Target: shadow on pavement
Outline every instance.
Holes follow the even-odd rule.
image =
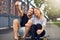
[[[6,34],[12,32],[14,30],[11,28],[7,28],[9,29],[4,29],[0,30],[0,34]]]

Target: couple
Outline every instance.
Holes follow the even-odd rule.
[[[18,0],[15,4],[16,6],[16,8],[18,12],[18,14],[21,18],[21,20],[15,19],[13,21],[13,27],[14,35],[14,39],[18,40],[18,33],[24,38],[25,38],[28,32],[32,32],[31,33],[32,40],[39,40],[41,39],[39,38],[45,35],[45,31],[44,31],[46,24],[46,19],[45,19],[43,14],[39,8],[31,8],[29,9],[27,15],[25,12],[24,14],[20,7]],[[36,36],[36,39],[35,38]]]

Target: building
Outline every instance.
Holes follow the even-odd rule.
[[[0,0],[0,14],[2,14],[6,13],[7,15],[8,11],[8,0]]]
[[[11,0],[11,12],[9,12],[13,15],[15,15],[15,1],[17,0],[13,1],[15,0]]]
[[[0,14],[5,14],[3,13],[9,14],[9,13],[13,15],[15,15],[15,4],[16,0],[0,0]]]
[[[0,28],[5,27],[11,27],[14,19],[16,18],[20,19],[18,15],[15,7],[15,2],[18,0],[0,0]],[[25,12],[27,11],[27,4],[24,2],[20,0],[22,4],[21,5],[22,10]]]
[[[16,7],[15,9],[15,4],[16,0],[11,0],[11,14],[15,15],[19,15],[17,13]],[[25,14],[27,11],[27,4],[24,2],[20,0],[21,4],[21,8]]]

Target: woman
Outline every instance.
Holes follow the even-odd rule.
[[[20,7],[19,1],[18,0],[15,4],[16,8],[18,12],[18,14],[21,18],[20,22],[18,19],[14,19],[13,22],[13,27],[14,35],[14,39],[18,40],[18,34],[19,32],[21,36],[23,36],[25,31],[25,25],[31,17],[33,13],[33,9],[32,8],[28,10],[28,14],[24,13],[23,12]]]
[[[31,32],[32,40],[36,40],[37,39],[38,40],[40,40],[40,36],[41,37],[45,35],[45,31],[44,30],[46,26],[46,19],[45,19],[43,14],[39,8],[34,8],[34,17],[33,17],[25,24],[26,28],[26,31],[23,37],[25,38],[27,33],[28,33],[29,30],[31,30]],[[36,39],[34,38],[36,37]],[[27,29],[27,27],[28,27],[28,28]]]

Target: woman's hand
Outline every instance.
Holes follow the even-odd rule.
[[[38,29],[37,32],[38,36],[39,35],[44,31],[39,29]]]

